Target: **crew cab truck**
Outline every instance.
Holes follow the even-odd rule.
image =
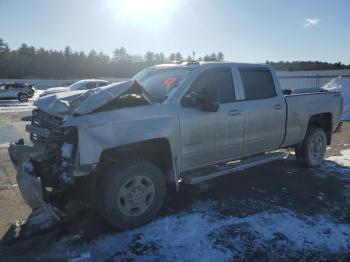
[[[285,157],[281,149],[294,147],[297,161],[307,166],[316,167],[321,164],[327,145],[331,143],[332,135],[340,123],[341,109],[341,94],[337,92],[324,92],[284,95],[272,68],[267,65],[231,63],[193,63],[167,64],[146,68],[129,81],[105,86],[84,92],[74,91],[56,94],[38,99],[35,103],[37,107],[33,112],[31,121],[26,127],[33,145],[24,145],[23,140],[10,144],[9,153],[17,171],[18,185],[25,201],[34,209],[42,206],[63,211],[72,201],[77,200],[95,204],[105,220],[116,227],[125,229],[139,226],[151,220],[161,208],[167,187],[174,185],[177,189],[183,183],[197,183]]]

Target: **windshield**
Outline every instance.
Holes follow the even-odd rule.
[[[137,80],[142,86],[152,97],[156,102],[162,102],[171,95],[185,78],[190,74],[191,70],[190,68],[176,67],[168,67],[164,68],[147,68],[143,70],[134,76],[132,80]]]
[[[81,87],[83,83],[83,81],[80,81],[76,82],[72,84],[69,86],[67,87],[71,90],[80,90]]]

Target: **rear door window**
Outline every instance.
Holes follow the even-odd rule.
[[[232,75],[231,68],[227,67],[220,68],[210,69],[202,73],[193,83],[191,87],[190,91],[203,92],[207,92],[209,93],[215,91],[219,94],[219,101],[221,104],[226,103],[230,103],[235,100],[235,96],[233,80]]]
[[[265,69],[243,69],[239,69],[243,85],[246,100],[250,100],[263,99],[271,98],[276,96],[276,92],[274,83],[270,71]]]

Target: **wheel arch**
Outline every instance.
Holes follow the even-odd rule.
[[[332,113],[328,112],[327,113],[323,113],[317,114],[310,116],[308,123],[308,127],[311,126],[313,126],[321,128],[326,133],[327,141],[328,146],[331,142],[332,134]]]
[[[112,164],[116,162],[121,161],[128,159],[135,158],[141,158],[151,162],[159,168],[162,172],[165,177],[167,182],[171,183],[175,182],[176,186],[178,185],[176,168],[175,167],[175,161],[174,157],[169,140],[166,138],[155,138],[157,139],[152,139],[141,141],[135,143],[119,146],[109,148],[102,151],[97,168],[98,171],[107,168]]]

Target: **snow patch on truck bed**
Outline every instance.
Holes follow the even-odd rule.
[[[340,76],[338,77],[333,79],[329,82],[320,88],[329,91],[339,91],[342,93],[344,104],[343,112],[342,116],[342,120],[350,120],[350,81],[344,79]]]

